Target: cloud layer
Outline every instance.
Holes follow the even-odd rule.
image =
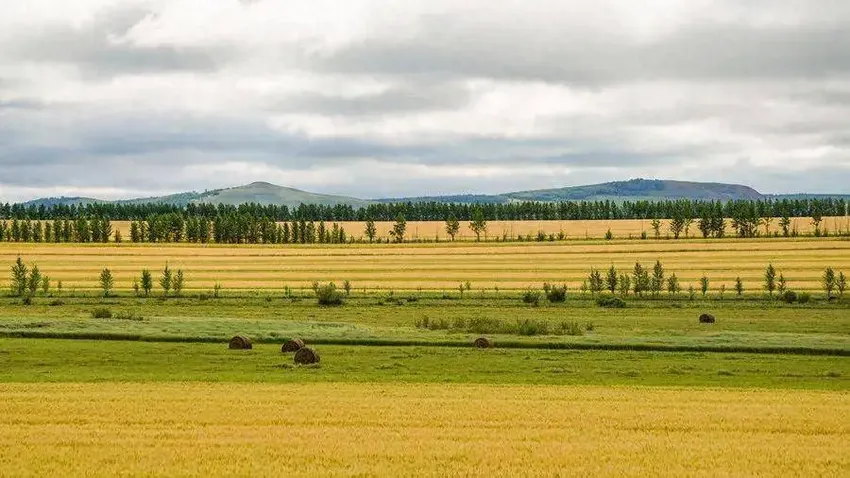
[[[764,192],[850,192],[850,3],[838,0],[713,1],[679,0],[570,2],[566,1],[300,1],[105,0],[0,2],[0,151],[0,201],[61,194],[119,197],[221,187],[263,180],[305,189],[367,197],[520,190],[641,177],[726,181],[751,184]]]

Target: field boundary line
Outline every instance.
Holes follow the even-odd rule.
[[[771,346],[758,347],[740,346],[634,344],[619,343],[599,344],[552,342],[538,342],[496,341],[496,348],[518,349],[571,350],[642,352],[687,352],[710,353],[743,353],[785,355],[850,356],[850,349],[836,348],[793,347]],[[28,331],[8,331],[0,333],[0,338],[42,339],[94,340],[174,343],[215,343],[226,344],[229,340],[225,338],[211,337],[150,336],[136,334],[104,333],[59,333]],[[305,337],[306,342],[317,345],[366,346],[392,346],[445,347],[468,348],[475,347],[471,341],[438,341],[375,339],[313,339]],[[265,338],[253,339],[254,343],[263,344],[279,344],[288,339],[282,337],[278,339]]]

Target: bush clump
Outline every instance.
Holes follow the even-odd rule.
[[[522,297],[522,301],[527,304],[530,304],[535,306],[539,305],[540,296],[540,292],[529,288],[523,293]]]
[[[549,329],[549,325],[547,322],[534,320],[525,319],[516,321],[516,335],[526,336],[547,335],[550,333]]]
[[[557,324],[556,330],[556,334],[559,335],[580,336],[583,335],[585,330],[592,330],[592,325],[591,323],[590,328],[584,327],[577,322],[569,321],[562,321]]]
[[[431,319],[427,316],[423,316],[422,318],[416,320],[415,325],[418,328],[432,330],[446,330],[450,328],[452,324],[448,320],[444,319]]]
[[[118,320],[139,321],[143,321],[145,318],[140,315],[129,311],[127,312],[118,312],[113,315],[112,318]]]
[[[798,295],[795,291],[787,290],[782,294],[781,299],[785,302],[789,304],[792,304],[798,301]]]
[[[555,303],[565,302],[567,297],[567,289],[566,285],[559,286],[550,286],[546,293],[547,298],[550,302]]]
[[[105,307],[99,307],[92,310],[91,313],[92,318],[99,319],[109,319],[113,317],[113,315],[110,309]]]
[[[618,297],[610,296],[608,297],[600,297],[597,301],[597,305],[601,307],[608,308],[626,308],[626,302],[622,299]]]
[[[317,299],[319,305],[326,306],[338,306],[343,304],[343,293],[337,290],[336,285],[332,282],[326,285],[316,287],[315,291]]]
[[[811,296],[809,293],[803,292],[798,295],[798,303],[802,304],[806,304],[807,303],[811,300]]]
[[[576,322],[563,321],[554,325],[546,321],[530,319],[517,320],[513,322],[507,322],[499,319],[482,317],[476,317],[468,319],[458,318],[451,322],[445,319],[431,319],[426,316],[415,321],[416,328],[431,330],[448,330],[453,332],[468,333],[482,335],[499,334],[529,336],[544,335],[583,335],[585,330],[592,330],[592,324],[584,326]]]

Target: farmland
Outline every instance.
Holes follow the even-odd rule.
[[[10,475],[220,474],[269,474],[296,465],[298,474],[343,475],[470,474],[474,475],[569,474],[771,474],[838,475],[850,465],[846,456],[850,410],[850,304],[846,297],[827,300],[821,286],[825,267],[850,273],[850,242],[841,238],[794,238],[643,240],[572,240],[550,242],[297,245],[97,244],[0,243],[0,262],[11,266],[18,256],[50,277],[50,289],[27,297],[0,296],[0,467]],[[658,260],[687,287],[698,287],[702,275],[712,279],[706,292],[626,296],[623,309],[601,308],[594,293],[579,290],[592,268],[631,273],[637,261],[649,268]],[[148,296],[133,291],[132,283],[146,267],[158,278],[165,264],[185,272],[186,289],[166,297],[157,285]],[[789,303],[768,295],[763,288],[765,268],[770,263],[788,279],[787,288],[812,294],[811,302]],[[322,355],[320,364],[299,367],[279,346],[288,337],[302,337]],[[318,306],[312,283],[352,283],[340,307]],[[568,285],[564,302],[524,300],[530,288],[540,292],[544,282]],[[98,277],[105,266],[115,275],[110,297],[102,297]],[[227,350],[226,341],[237,333],[252,339],[252,350]],[[470,345],[481,334],[494,339],[495,349],[476,349]],[[706,311],[718,317],[716,323],[702,324],[696,319]],[[746,289],[739,297],[732,287],[739,276]],[[0,286],[9,291],[8,275]]]
[[[159,270],[167,263],[186,272],[188,290],[209,290],[218,282],[225,290],[273,290],[310,288],[312,282],[351,281],[355,289],[382,290],[454,290],[461,283],[470,282],[475,291],[519,290],[545,282],[564,283],[575,291],[585,279],[591,267],[606,269],[612,265],[627,272],[639,261],[650,267],[657,260],[661,260],[669,273],[676,273],[685,289],[705,274],[711,279],[710,289],[717,290],[723,285],[730,291],[737,276],[741,277],[751,292],[759,290],[763,270],[770,262],[788,278],[789,288],[814,292],[820,289],[820,276],[828,265],[842,271],[850,269],[850,241],[838,238],[776,239],[750,239],[654,241],[574,241],[550,243],[473,244],[469,243],[277,246],[162,244],[36,244],[0,243],[0,263],[11,264],[19,254],[56,280],[61,280],[65,289],[90,290],[97,288],[98,273],[106,266],[114,273],[117,290],[128,291],[142,268]]]
[[[548,475],[559,471],[570,474],[686,475],[691,474],[754,475],[806,474],[822,476],[841,475],[850,465],[846,449],[850,403],[846,394],[802,391],[730,390],[696,390],[660,388],[463,385],[360,384],[347,383],[274,385],[264,384],[169,383],[141,384],[93,383],[85,384],[0,384],[0,461],[6,474],[113,476],[117,474],[171,475],[191,472],[198,475],[272,475],[287,467],[300,474],[343,475]]]

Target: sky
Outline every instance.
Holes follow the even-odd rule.
[[[262,181],[313,191],[369,198],[469,193],[494,193],[642,178],[729,182],[750,185],[765,193],[850,193],[850,2],[843,0],[657,0],[630,1],[506,0],[280,0],[0,0],[0,202],[48,196],[90,196],[109,199],[218,188]]]

